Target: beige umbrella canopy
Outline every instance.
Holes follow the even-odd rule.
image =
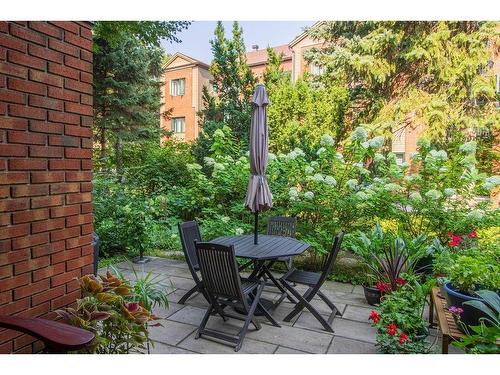
[[[268,139],[267,112],[266,108],[269,103],[268,97],[264,85],[260,84],[256,87],[252,100],[252,114],[249,149],[250,153],[250,176],[245,201],[245,207],[255,213],[254,243],[258,244],[258,213],[272,207],[272,196],[265,176],[268,158]]]

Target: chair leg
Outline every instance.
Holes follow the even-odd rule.
[[[338,315],[342,317],[342,313],[340,311],[332,301],[325,295],[320,291],[317,292],[318,296],[327,304],[334,314],[334,315]]]
[[[313,315],[322,325],[326,331],[333,333],[334,331],[330,325],[312,305],[292,287],[286,282],[287,281],[282,280],[283,284],[299,301],[302,305],[310,311]],[[290,314],[285,317],[284,321],[289,321],[295,316],[293,310]],[[309,298],[313,298],[310,295]]]
[[[299,302],[295,302],[296,306],[295,307],[291,313],[287,315],[288,321],[289,321],[294,317],[301,312],[305,306],[299,299]],[[307,301],[311,300],[313,296],[311,295],[310,295],[313,288],[310,287],[301,297]],[[292,289],[300,296],[300,295],[293,287]],[[285,285],[286,286],[284,281],[282,281],[283,285]]]
[[[259,309],[261,310],[263,314],[272,325],[277,327],[281,327],[279,323],[274,319],[263,305],[259,302],[258,305]]]
[[[239,337],[235,349],[236,352],[240,350],[243,341],[246,335],[250,322],[258,323],[256,325],[260,330],[260,323],[256,321],[254,322],[254,314],[257,306],[265,284],[263,282],[259,287],[254,298],[249,311],[242,328],[239,333]]]
[[[178,303],[181,304],[185,304],[186,301],[195,293],[200,292],[200,288],[199,285],[195,285],[193,288],[184,294],[184,296],[180,299]]]
[[[286,294],[286,298],[292,303],[296,304],[297,302],[287,293],[286,289],[284,289],[272,274],[267,268],[265,268],[264,273],[267,274],[267,275],[274,285],[279,289],[282,294]]]
[[[205,327],[211,314],[214,309],[214,305],[210,305],[207,309],[205,314],[202,320],[195,336],[195,340],[196,339],[200,338]]]

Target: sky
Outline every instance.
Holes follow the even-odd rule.
[[[239,23],[243,30],[243,36],[247,51],[250,51],[252,45],[257,44],[260,49],[272,46],[287,44],[297,36],[302,33],[304,27],[311,26],[315,21],[240,21]],[[183,41],[180,43],[172,43],[165,41],[161,44],[166,52],[170,54],[180,52],[209,64],[212,59],[212,53],[210,47],[209,40],[213,38],[216,21],[194,21],[188,28],[177,35]],[[230,36],[232,28],[232,21],[223,21],[226,36]]]

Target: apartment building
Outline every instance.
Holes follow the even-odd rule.
[[[247,63],[253,73],[257,78],[259,82],[263,82],[263,75],[266,69],[267,65],[268,57],[267,48],[263,49],[259,49],[257,45],[252,46],[253,51],[246,53],[246,57]],[[284,70],[282,71],[291,73],[293,69],[292,52],[291,48],[287,45],[280,45],[272,48],[277,54],[281,54],[282,58],[282,62],[281,67]]]

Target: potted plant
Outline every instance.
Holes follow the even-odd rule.
[[[426,301],[426,297],[432,286],[432,280],[424,284],[419,284],[415,276],[405,275],[405,277],[408,281],[405,285],[389,294],[383,299],[380,305],[379,311],[372,311],[369,318],[373,326],[377,328],[377,346],[382,353],[428,353],[430,350],[430,345],[425,340],[429,333],[427,320],[423,318],[423,314]]]
[[[450,281],[444,285],[445,296],[448,306],[461,309],[460,320],[462,324],[457,325],[463,331],[465,331],[464,326],[478,326],[481,318],[487,318],[482,310],[473,307],[474,304],[480,302],[485,303],[484,299],[476,293],[477,290],[484,289],[498,293],[500,286],[500,269],[498,255],[495,251],[474,249],[470,251],[468,255],[461,255],[456,258],[455,262],[449,269],[448,277]],[[467,302],[474,301],[472,306]]]
[[[400,274],[413,270],[416,264],[420,259],[428,254],[430,250],[426,245],[426,237],[421,235],[413,239],[407,239],[390,232],[384,232],[380,225],[376,224],[371,233],[367,236],[364,232],[359,233],[359,237],[351,245],[353,252],[362,258],[370,270],[373,281],[371,285],[367,284],[363,285],[366,300],[371,305],[379,304],[382,296],[387,293],[396,290],[401,286],[405,284],[405,279]]]

